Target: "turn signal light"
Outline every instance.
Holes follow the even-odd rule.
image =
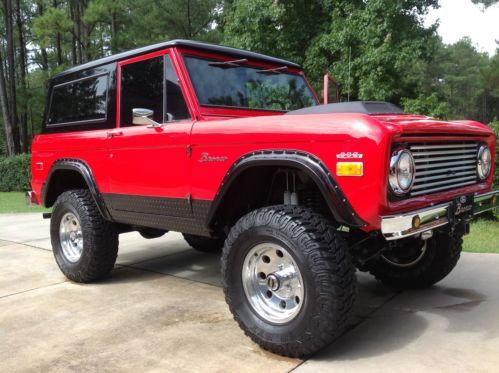
[[[337,176],[363,176],[363,162],[338,162],[336,168],[336,172]]]
[[[420,227],[421,225],[421,220],[419,216],[418,215],[414,217],[412,222],[413,228],[417,228],[416,229]]]

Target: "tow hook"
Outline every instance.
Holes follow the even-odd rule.
[[[43,213],[42,215],[43,219],[50,219],[52,215],[52,213]]]
[[[429,230],[421,233],[421,238],[422,240],[426,240],[432,237],[433,237],[433,230]]]

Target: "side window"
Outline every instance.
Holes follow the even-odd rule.
[[[165,104],[167,116],[164,120],[176,120],[189,119],[190,115],[183,95],[179,84],[178,79],[173,67],[171,59],[169,55],[165,55],[165,80],[166,104]]]
[[[106,121],[108,84],[108,75],[105,74],[81,79],[57,85],[53,87],[51,101],[47,123],[47,127],[80,122]]]
[[[139,108],[149,109],[154,111],[152,119],[158,122],[163,122],[163,56],[121,66],[121,100],[120,123],[121,127],[133,125],[133,108]]]

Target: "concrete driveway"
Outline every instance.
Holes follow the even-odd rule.
[[[229,371],[267,372],[368,371],[372,372],[455,371],[499,372],[499,254],[465,254],[452,274],[438,285],[428,290],[397,293],[383,286],[366,274],[358,273],[358,298],[348,331],[328,348],[306,361],[285,358],[265,352],[245,337],[228,312],[220,285],[218,256],[198,253],[188,247],[178,234],[170,233],[159,239],[145,240],[135,233],[121,234],[118,262],[109,279],[96,284],[82,285],[68,282],[58,269],[52,256],[49,238],[48,220],[41,220],[41,214],[0,215],[0,372],[29,371],[124,371],[225,372]]]

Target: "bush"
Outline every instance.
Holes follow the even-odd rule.
[[[494,187],[497,188],[499,187],[499,167],[498,163],[499,159],[499,121],[494,121],[496,122],[492,122],[488,125],[493,129],[497,137],[496,146],[495,170],[494,179]]]
[[[31,172],[30,168],[31,158],[30,154],[23,154],[12,157],[4,158],[0,158],[0,192],[17,191],[25,191],[30,189]]]

